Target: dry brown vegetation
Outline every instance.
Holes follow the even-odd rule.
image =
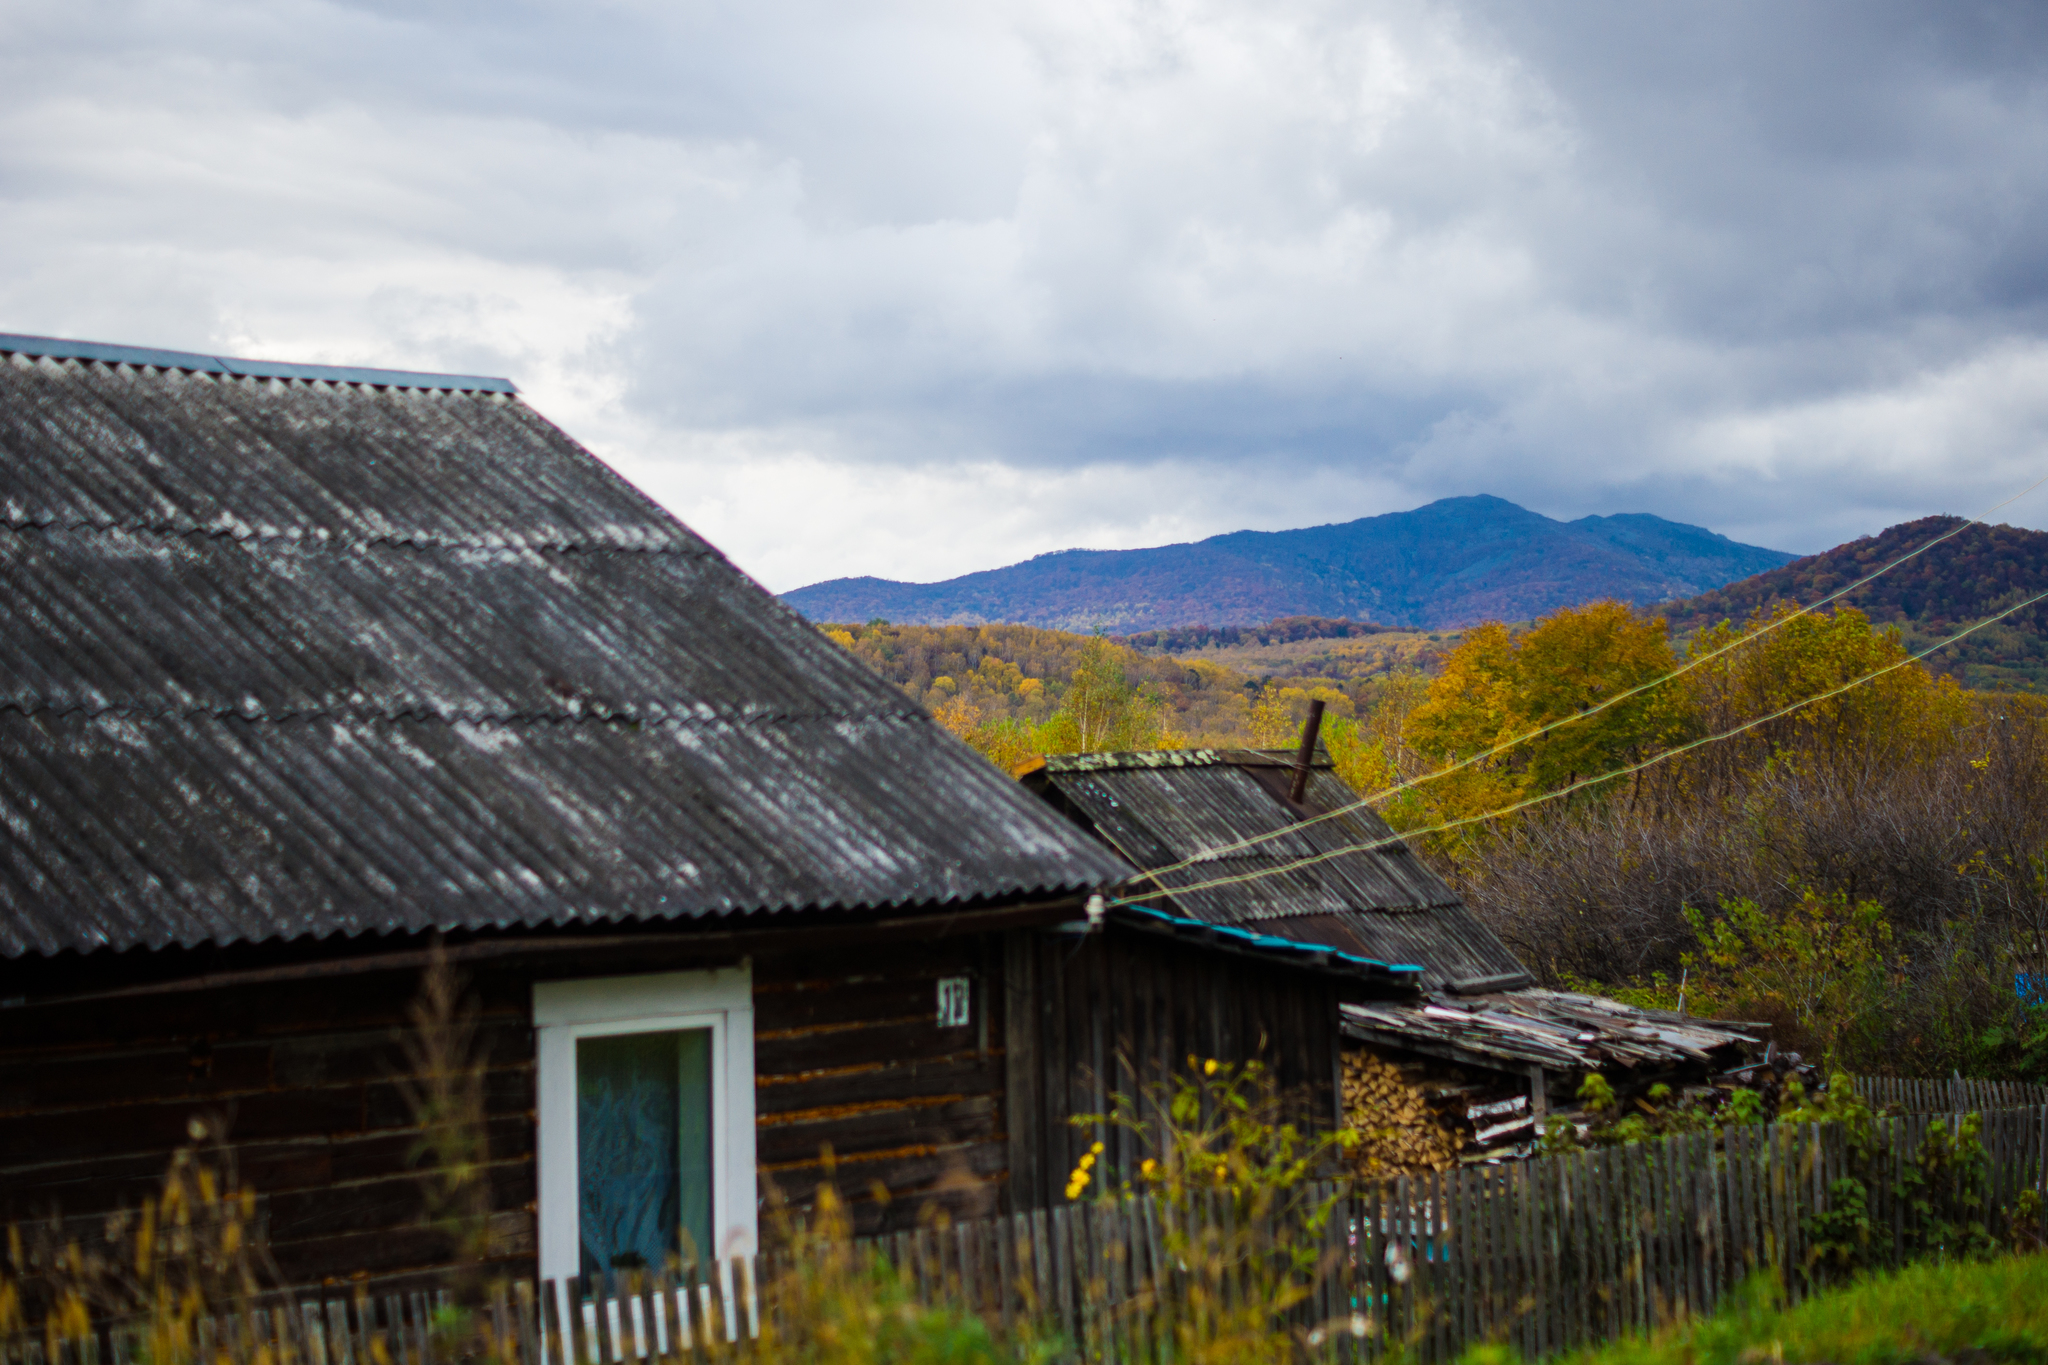
[[[1829,1053],[1849,1068],[1899,1074],[2039,1076],[2048,1069],[2048,1009],[2024,1006],[2015,979],[2045,971],[2036,954],[2048,927],[2048,708],[2032,697],[1967,693],[1910,662],[1832,698],[1829,691],[1906,659],[1898,638],[1847,611],[1786,621],[1768,634],[1725,627],[1694,640],[1691,657],[1743,640],[1642,703],[1571,722],[1577,708],[1670,665],[1641,657],[1603,682],[1596,648],[1580,661],[1584,690],[1512,716],[1514,727],[1566,719],[1554,735],[1393,800],[1388,813],[1410,830],[1486,803],[1509,805],[1621,763],[1671,754],[1648,770],[1423,846],[1479,913],[1543,977],[1638,989],[1668,1005],[1686,982],[1692,1006],[1774,1021],[1783,1045]],[[1453,656],[1416,719],[1441,718],[1490,685],[1499,711],[1529,693],[1512,669]],[[1495,742],[1481,713],[1468,734],[1439,728],[1420,738],[1418,771]],[[1809,697],[1823,700],[1733,737],[1684,749]],[[1533,641],[1567,612],[1522,638]]]
[[[1497,833],[1481,857],[1443,860],[1477,910],[1527,961],[1554,980],[1573,976],[1605,982],[1679,981],[1697,967],[1698,937],[1686,913],[1744,901],[1786,914],[1809,889],[1882,906],[1896,938],[1881,1011],[1889,1019],[1863,1061],[1873,1069],[1928,1075],[1986,1067],[1982,1035],[2009,1020],[2026,947],[2048,929],[2042,853],[2048,845],[2048,729],[2041,708],[2018,698],[1977,699],[1944,750],[1906,763],[1872,745],[1782,755],[1745,772],[1724,771],[1690,788],[1677,781],[1653,784],[1596,804],[1532,812]],[[1789,1046],[1812,1046],[1812,1029],[1760,999],[1747,1012],[1771,1015]]]

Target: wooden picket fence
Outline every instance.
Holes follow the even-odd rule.
[[[2048,1085],[2019,1082],[1955,1079],[1943,1080],[1858,1076],[1853,1078],[1856,1093],[1872,1106],[1894,1108],[1902,1112],[1916,1113],[1965,1112],[2048,1105]]]
[[[1472,1343],[1504,1341],[1530,1359],[1712,1310],[1756,1269],[1775,1271],[1795,1300],[1845,1273],[1817,1259],[1811,1219],[1834,1208],[1849,1156],[1837,1126],[1786,1124],[1725,1130],[1397,1180],[1374,1190],[1317,1190],[1338,1199],[1321,1239],[1323,1272],[1312,1297],[1289,1316],[1316,1358],[1376,1362],[1398,1348],[1407,1360],[1447,1363]],[[1143,1199],[1112,1204],[1086,1203],[880,1238],[862,1244],[900,1269],[926,1301],[952,1301],[1010,1332],[1027,1323],[1065,1339],[1075,1360],[1164,1361],[1167,1315],[1186,1285],[1168,1230],[1176,1211]],[[752,1358],[788,1261],[768,1256],[720,1262],[707,1276],[660,1277],[630,1286],[556,1281],[499,1286],[482,1313],[505,1365],[618,1365],[635,1361]],[[357,1296],[277,1303],[203,1324],[197,1360],[280,1365],[430,1365],[451,1355],[432,1341],[435,1298]],[[1919,1114],[1879,1121],[1883,1161],[1870,1180],[1868,1265],[1895,1265],[1912,1254],[1913,1216],[1897,1190],[1935,1124],[1955,1130],[1963,1114]],[[2048,1191],[2048,1104],[1981,1112],[1991,1208],[2012,1209],[2024,1190]],[[40,1339],[0,1340],[0,1365],[123,1365],[144,1359],[142,1338],[114,1326],[49,1358]]]
[[[1471,1344],[1505,1341],[1530,1359],[1712,1310],[1754,1270],[1777,1272],[1795,1302],[1846,1273],[1817,1260],[1810,1219],[1837,1206],[1835,1183],[1847,1174],[1848,1153],[1839,1126],[1787,1124],[1740,1128],[1398,1180],[1342,1199],[1324,1237],[1326,1274],[1292,1319],[1325,1359],[1378,1360],[1397,1347],[1411,1361],[1450,1362]],[[947,1229],[900,1234],[880,1247],[917,1281],[1003,1323],[1034,1309],[1089,1360],[1159,1360],[1162,1325],[1150,1319],[1152,1287],[1171,1286],[1179,1271],[1160,1238],[1166,1212],[1141,1199],[1125,1205],[1077,1205]],[[1963,1114],[1896,1117],[1876,1124],[1883,1157],[1869,1179],[1867,1265],[1897,1265],[1910,1256],[1914,1229],[1910,1210],[1897,1191],[1935,1124],[1955,1130]],[[1990,1206],[2010,1210],[2025,1189],[2048,1193],[2048,1105],[1982,1113]]]

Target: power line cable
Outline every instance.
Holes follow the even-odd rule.
[[[1109,900],[1111,906],[1131,905],[1161,895],[1181,895],[1278,876],[1353,853],[1365,853],[1505,816],[1618,778],[1632,775],[1693,750],[1724,740],[1784,717],[1807,706],[1836,697],[1894,671],[1917,662],[2022,609],[2048,599],[2046,590],[1973,624],[1938,643],[1857,678],[1721,732],[1693,740],[1650,757],[1487,812],[1459,818],[1362,844],[1347,845],[1313,854],[1282,865],[1170,888]],[[1175,864],[1142,872],[1138,877],[1154,879],[1245,846],[1251,841],[1212,850]],[[1269,838],[1299,830],[1305,821],[1259,837]],[[1364,804],[1359,801],[1319,816],[1326,819]]]
[[[1758,640],[1776,630],[1843,597],[1972,526],[1984,524],[1987,517],[2048,483],[2048,474],[2033,483],[1841,589],[1701,655],[1660,676],[1620,692],[1571,715],[1547,723],[1514,738],[1440,768],[1396,784],[1289,827],[1252,836],[1157,870],[1162,873],[1180,870],[1202,860],[1254,846],[1301,828],[1366,808],[1395,795],[1488,760],[1560,728],[1586,720],[1611,707],[1682,676],[1727,653]]]

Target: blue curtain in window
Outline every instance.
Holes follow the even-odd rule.
[[[577,1041],[579,1228],[584,1274],[663,1266],[674,1256],[689,1260],[716,1250],[711,1245],[711,1144],[710,1029],[589,1037]]]

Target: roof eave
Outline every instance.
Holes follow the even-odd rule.
[[[1406,996],[1418,989],[1423,967],[1407,964],[1391,964],[1348,953],[1336,948],[1203,921],[1136,906],[1121,906],[1110,912],[1112,921],[1143,931],[1167,934],[1212,950],[1265,958],[1304,970],[1361,981]]]

